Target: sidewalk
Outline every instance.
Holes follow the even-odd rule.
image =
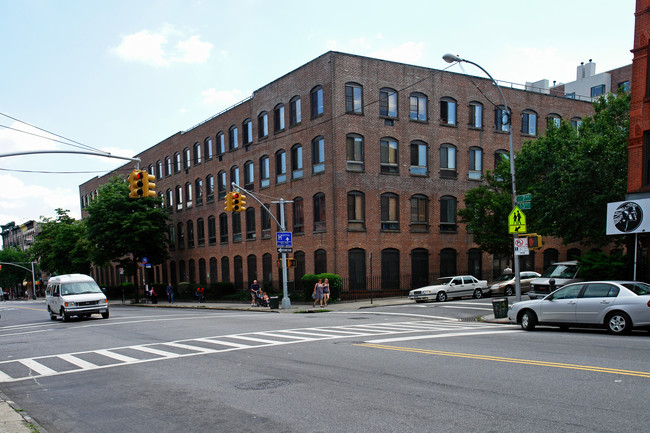
[[[40,426],[21,409],[13,401],[9,400],[7,396],[0,392],[0,433],[32,433],[36,432],[41,433],[48,433]]]

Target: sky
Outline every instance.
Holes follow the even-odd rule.
[[[423,0],[406,3],[391,1],[223,0],[0,0],[0,225],[55,217],[57,208],[68,210],[71,217],[81,218],[79,185],[125,164],[124,160],[73,154],[2,156],[7,154],[44,150],[95,150],[129,158],[180,131],[185,131],[249,96],[256,90],[330,50],[440,69],[451,66],[441,59],[447,51],[482,65],[495,79],[523,84],[543,79],[560,83],[574,81],[578,64],[594,59],[598,73],[632,63],[635,0],[619,0],[614,7],[611,0],[503,0],[496,2],[485,0]],[[452,65],[449,71],[484,76],[476,67]]]

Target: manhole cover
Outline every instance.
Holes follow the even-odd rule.
[[[263,379],[259,380],[251,381],[238,384],[235,385],[236,388],[244,390],[261,390],[277,388],[283,386],[290,384],[290,380],[280,379]]]

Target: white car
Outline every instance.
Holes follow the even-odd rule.
[[[612,334],[622,334],[630,332],[634,328],[639,327],[650,328],[650,285],[642,282],[630,281],[591,281],[568,284],[541,299],[518,302],[513,304],[508,312],[508,318],[511,323],[521,325],[522,329],[529,331],[533,330],[537,324],[559,326],[565,329],[571,326],[581,326],[604,327]]]
[[[514,274],[505,274],[494,280],[490,290],[490,295],[501,294],[508,296],[513,296],[516,291]],[[520,285],[522,294],[527,293],[530,287],[531,280],[541,277],[539,273],[531,271],[522,271],[520,274]]]
[[[487,291],[487,281],[478,279],[470,275],[460,276],[442,277],[437,280],[434,285],[423,287],[409,291],[409,299],[413,299],[417,302],[422,302],[434,300],[443,302],[450,298],[466,296],[471,296],[478,299],[482,297],[484,291]]]
[[[84,318],[96,314],[101,314],[104,319],[109,318],[109,305],[106,297],[93,278],[87,275],[79,274],[68,274],[51,277],[48,281],[46,292],[46,297],[47,309],[52,320],[56,320],[59,315],[65,323],[73,316]]]

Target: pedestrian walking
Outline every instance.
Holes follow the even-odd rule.
[[[174,303],[174,299],[173,286],[170,284],[169,284],[166,289],[168,303]]]
[[[316,283],[314,287],[314,291],[312,297],[314,300],[313,307],[315,307],[317,303],[320,303],[320,306],[323,307],[323,283],[321,278],[319,278],[317,283]]]
[[[260,291],[260,287],[257,280],[255,279],[251,285],[250,289],[251,299],[251,306],[255,306],[257,305],[258,293]]]
[[[198,302],[201,303],[203,302],[204,293],[204,289],[203,287],[199,287],[196,292],[196,296],[198,297]]]
[[[330,287],[328,278],[325,278],[323,285],[323,296],[324,306],[327,306],[330,296]]]
[[[153,285],[150,291],[150,295],[152,303],[153,304],[157,304],[157,293],[153,287]]]

